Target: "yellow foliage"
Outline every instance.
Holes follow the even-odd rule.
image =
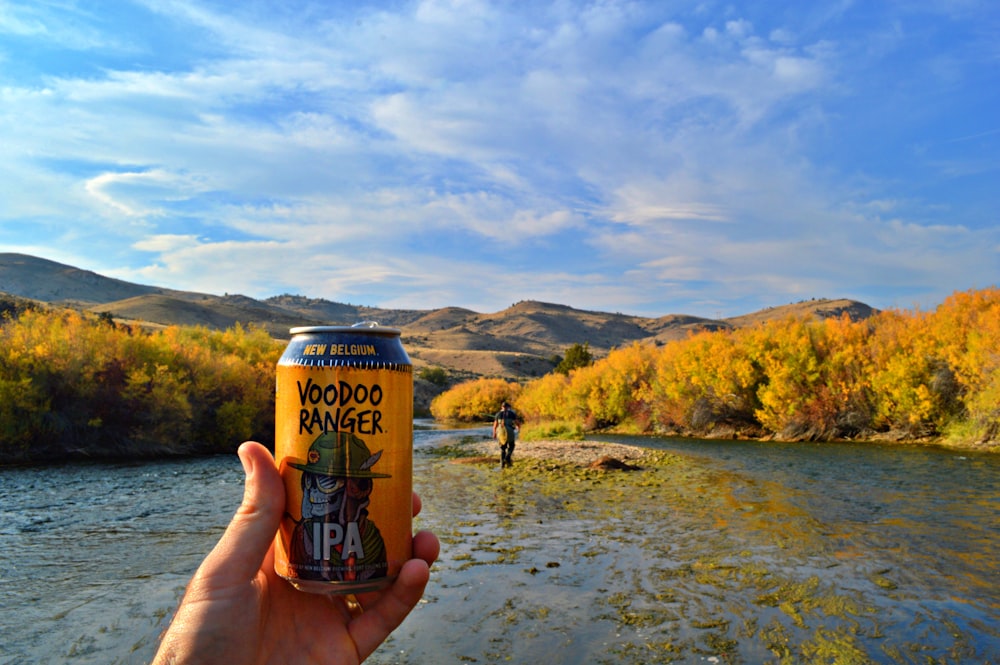
[[[495,378],[482,378],[459,384],[434,398],[430,406],[430,411],[435,418],[441,420],[456,420],[465,422],[488,421],[500,408],[502,402],[506,400],[516,407],[516,401],[521,389],[519,384]]]
[[[1000,433],[1000,291],[992,288],[953,294],[933,313],[886,311],[858,323],[845,317],[820,320],[793,317],[734,331],[704,332],[658,347],[635,344],[570,373],[569,377],[547,375],[526,385],[520,398],[524,415],[537,421],[575,421],[587,428],[613,425],[634,430],[679,429],[698,434],[722,423],[770,431],[782,437],[823,439],[866,435],[878,431],[896,431],[909,436],[937,435],[955,424],[970,423],[981,439],[995,439]]]
[[[749,355],[755,365],[760,368],[762,381],[756,393],[760,406],[754,414],[765,428],[792,438],[825,438],[866,427],[870,420],[871,404],[868,355],[866,349],[870,328],[867,322],[854,322],[844,317],[820,321],[798,318],[770,322],[747,332]]]
[[[273,436],[273,371],[283,345],[273,340],[263,330],[236,328],[221,332],[173,327],[154,334],[141,333],[75,312],[27,311],[0,326],[0,397],[18,395],[0,404],[0,459],[29,459],[43,456],[44,450],[75,450],[88,455],[228,450],[251,434],[265,442]]]
[[[965,411],[962,415],[978,430],[982,439],[995,439],[1000,431],[1000,323],[1000,289],[993,287],[975,291],[957,292],[943,302],[928,320],[928,330],[937,343],[937,353],[943,364],[931,386],[944,397],[960,398]]]
[[[528,383],[523,387],[517,400],[518,409],[521,415],[525,418],[536,420],[572,420],[579,415],[571,411],[566,395],[570,382],[568,376],[558,372],[553,372]]]
[[[648,390],[653,363],[652,347],[637,342],[627,347],[613,350],[604,358],[589,366],[577,368],[569,374],[570,385],[565,393],[569,408],[586,415],[591,427],[603,427],[622,424],[637,414],[637,410],[643,403],[639,400]]]
[[[875,427],[906,430],[918,433],[940,420],[940,414],[935,412],[934,403],[929,397],[927,386],[932,380],[936,363],[935,344],[927,329],[927,316],[918,313],[908,316],[899,312],[884,312],[878,316],[869,347],[872,362],[871,379],[874,406],[873,423]]]
[[[607,356],[566,375],[552,373],[522,386],[498,378],[465,382],[438,396],[431,405],[432,414],[441,420],[488,421],[505,399],[533,423],[556,422],[564,429],[575,423],[580,429],[615,426],[635,431],[680,430],[706,432],[721,423],[762,429],[788,438],[831,438],[894,430],[914,437],[952,431],[987,441],[1000,435],[1000,290],[993,288],[954,293],[933,312],[886,311],[860,323],[843,318],[822,321],[792,318],[734,331],[704,332],[659,347],[638,343],[611,351]],[[86,454],[228,450],[247,437],[268,441],[273,434],[273,370],[283,347],[263,330],[238,326],[225,331],[174,327],[152,334],[141,333],[78,313],[29,310],[0,324],[0,459],[31,459],[48,451],[74,449]]]
[[[760,372],[747,353],[748,347],[735,332],[701,332],[683,340],[666,345],[656,356],[654,375],[648,393],[653,419],[665,426],[687,426],[701,424],[699,420],[714,421],[729,418],[747,420],[757,407],[756,392],[760,378]]]

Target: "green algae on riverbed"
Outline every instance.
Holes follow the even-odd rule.
[[[794,492],[777,483],[710,468],[682,455],[648,451],[638,460],[639,471],[599,471],[556,459],[517,458],[512,468],[500,469],[498,457],[469,458],[471,439],[435,450],[424,472],[425,525],[437,531],[444,548],[427,603],[442,605],[439,619],[455,626],[433,646],[441,662],[585,662],[608,663],[689,662],[749,663],[988,662],[961,622],[952,621],[946,605],[923,604],[918,591],[907,589],[908,577],[870,552],[864,557],[849,527],[813,514]],[[400,637],[399,644],[420,640],[416,633]],[[983,626],[976,630],[995,634],[995,627]]]

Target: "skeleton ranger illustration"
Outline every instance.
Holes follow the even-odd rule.
[[[390,475],[373,472],[372,468],[380,459],[382,450],[372,454],[363,440],[349,432],[325,432],[310,445],[306,461],[286,457],[288,466],[302,471],[301,485],[302,489],[301,519],[295,523],[291,541],[293,560],[303,562],[313,575],[319,574],[322,579],[338,581],[361,581],[387,576],[387,562],[384,542],[377,527],[367,516],[375,478],[390,478]],[[286,519],[295,519],[286,514]]]

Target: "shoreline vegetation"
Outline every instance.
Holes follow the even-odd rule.
[[[580,440],[591,432],[615,432],[640,435],[797,441],[863,441],[925,444],[997,452],[1000,440],[1000,289],[992,288],[955,293],[932,312],[884,311],[862,320],[790,317],[735,330],[701,331],[681,340],[659,344],[639,342],[611,350],[606,356],[520,383],[497,377],[478,378],[446,388],[430,402],[431,415],[439,421],[488,422],[504,399],[525,418],[524,439]],[[11,299],[0,303],[0,464],[58,463],[78,459],[135,459],[232,452],[239,443],[250,438],[272,445],[274,426],[274,369],[285,345],[260,328],[238,326],[222,331],[187,326],[148,331],[116,322],[111,316],[45,308],[28,300]]]
[[[173,327],[154,332],[138,330],[107,317],[31,306],[5,308],[0,333],[0,464],[57,464],[75,460],[140,459],[232,452],[244,440],[274,441],[274,371],[283,346],[262,330],[237,326],[221,332],[201,327]]]
[[[659,345],[636,343],[612,350],[604,357],[563,372],[554,372],[524,384],[491,377],[464,382],[437,396],[431,404],[431,414],[440,421],[475,422],[507,400],[525,420],[524,438],[581,438],[589,432],[606,431],[642,435],[787,441],[841,441],[916,444],[1000,452],[1000,290],[993,288],[954,293],[932,312],[883,311],[863,320],[789,317],[735,330],[698,332],[682,340]]]

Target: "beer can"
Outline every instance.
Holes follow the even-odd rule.
[[[276,410],[275,459],[286,487],[286,508],[275,543],[275,571],[297,588],[309,592],[353,594],[388,586],[412,554],[412,467],[413,389],[412,365],[400,341],[400,330],[368,323],[351,326],[292,327],[290,341],[278,363],[276,374]]]

